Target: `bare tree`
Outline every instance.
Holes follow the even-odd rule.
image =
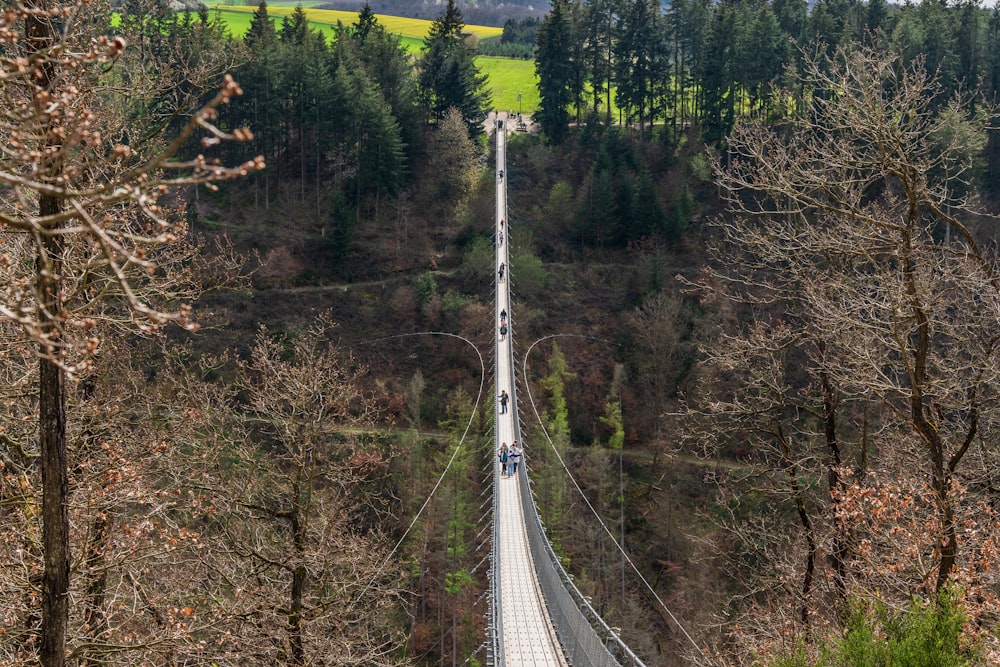
[[[662,436],[662,418],[671,386],[670,377],[676,360],[681,334],[682,300],[677,296],[662,292],[657,292],[644,300],[643,304],[629,313],[624,322],[636,343],[637,377],[652,402],[652,412],[656,415],[655,432],[658,439]]]
[[[742,425],[752,455],[767,450],[780,454],[755,459],[778,471],[795,507],[805,507],[809,522],[797,511],[805,559],[793,569],[802,582],[795,595],[806,596],[816,568],[829,566],[836,595],[934,595],[954,580],[973,592],[995,586],[995,574],[979,560],[983,540],[969,538],[993,522],[989,513],[969,510],[995,497],[979,470],[964,464],[972,451],[994,440],[1000,426],[997,392],[1000,387],[1000,293],[996,257],[981,245],[974,232],[979,213],[971,194],[976,144],[963,139],[985,131],[985,115],[968,115],[961,99],[939,114],[930,105],[937,83],[919,66],[904,66],[900,58],[854,46],[806,69],[815,91],[811,105],[782,128],[746,121],[731,136],[733,162],[717,172],[733,214],[718,223],[723,238],[715,254],[726,297],[741,302],[756,321],[717,348],[715,385],[705,394],[729,397],[697,404],[702,426],[711,428],[721,414]],[[755,597],[756,609],[779,610],[793,589]],[[924,541],[899,553],[898,531],[915,524],[926,528],[909,534]],[[825,486],[802,496],[809,467],[824,473]],[[899,489],[897,500],[880,506],[859,500],[892,488]],[[892,588],[879,589],[875,569],[891,560]],[[766,419],[773,427],[753,430],[749,423]],[[859,521],[863,509],[879,512],[869,521]],[[743,350],[740,364],[732,364],[732,349]],[[930,502],[906,502],[912,492]],[[992,462],[996,454],[982,447],[983,456]],[[821,610],[820,599],[802,603]],[[809,622],[806,606],[800,622]]]
[[[203,569],[195,574],[217,602],[214,659],[249,665],[385,665],[406,663],[399,655],[405,641],[399,616],[400,572],[381,567],[386,555],[384,527],[391,499],[375,491],[387,474],[389,451],[364,438],[374,414],[374,401],[361,390],[359,378],[365,371],[326,343],[331,324],[323,318],[306,332],[283,337],[261,330],[248,362],[238,362],[232,386],[202,382],[189,371],[181,387],[172,423],[189,433],[190,458],[182,473],[215,510],[202,535],[208,547],[201,557]]]
[[[205,146],[232,137],[213,125],[217,107],[241,92],[237,84],[228,79],[216,96],[193,114],[172,141],[155,141],[164,125],[117,112],[113,86],[127,51],[126,39],[94,33],[109,17],[105,9],[84,1],[28,0],[11,4],[0,20],[0,78],[4,80],[0,132],[4,150],[0,158],[0,231],[6,251],[2,258],[6,275],[0,293],[0,318],[17,325],[23,340],[35,345],[38,363],[38,433],[42,480],[42,549],[40,661],[47,667],[65,664],[70,582],[67,434],[67,372],[82,369],[101,343],[94,329],[104,319],[147,330],[171,321],[188,325],[189,309],[170,288],[177,277],[158,272],[157,255],[186,238],[182,219],[161,201],[173,186],[231,178],[263,166],[260,161],[228,169],[201,156],[181,161],[174,156],[197,132],[205,132]],[[249,138],[249,133],[240,129],[235,138]]]
[[[126,665],[167,662],[178,657],[199,655],[199,645],[215,616],[190,572],[202,546],[199,535],[204,517],[212,510],[202,494],[194,493],[190,484],[173,473],[186,442],[183,432],[171,433],[163,429],[161,398],[148,380],[148,368],[156,363],[131,337],[106,339],[107,349],[129,349],[129,354],[97,353],[86,370],[78,370],[67,397],[67,455],[72,464],[67,474],[70,488],[67,503],[73,559],[67,630],[67,660],[78,665]],[[13,419],[4,422],[4,431],[10,438],[0,452],[3,480],[0,491],[3,521],[0,525],[0,594],[4,600],[4,632],[0,634],[0,666],[36,663],[41,621],[38,591],[44,563],[39,527],[41,502],[36,450],[37,421],[28,418],[37,410],[37,393],[28,385],[20,395],[8,394],[5,414],[22,420],[20,429],[11,428]],[[38,359],[28,357],[28,365],[37,367]]]

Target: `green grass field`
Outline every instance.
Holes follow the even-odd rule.
[[[484,74],[488,74],[493,107],[500,110],[517,112],[519,109],[518,94],[521,93],[520,110],[526,114],[532,113],[538,108],[539,100],[536,75],[534,69],[534,61],[494,57],[481,56],[476,59],[476,64]]]

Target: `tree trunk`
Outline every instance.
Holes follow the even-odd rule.
[[[289,664],[293,667],[300,667],[305,664],[304,637],[303,620],[302,616],[307,574],[305,563],[306,555],[306,535],[308,528],[309,507],[311,492],[311,484],[304,462],[299,468],[292,494],[293,509],[290,516],[291,523],[294,555],[297,562],[293,570],[293,577],[289,600],[288,625],[290,655]]]
[[[290,649],[290,665],[297,667],[305,664],[302,619],[303,598],[306,578],[306,568],[302,563],[294,568],[291,595],[291,601],[288,619],[288,625]]]
[[[64,369],[52,359],[57,351],[52,345],[59,343],[60,336],[56,319],[62,308],[57,277],[61,272],[61,241],[56,237],[46,237],[40,250],[37,267],[43,329],[50,343],[40,345],[39,390],[39,437],[43,491],[42,510],[44,565],[42,580],[42,642],[40,656],[43,667],[63,667],[65,663],[65,650],[68,621],[68,596],[70,572],[66,411],[66,387]],[[59,211],[58,198],[41,195],[39,208],[42,217]]]
[[[800,613],[800,620],[805,628],[810,627],[810,604],[811,588],[814,576],[816,555],[818,549],[813,527],[808,512],[802,490],[798,482],[798,470],[791,453],[791,448],[784,434],[779,432],[777,436],[785,464],[785,471],[789,478],[789,486],[806,541],[805,569],[803,575],[801,594],[802,598]]]
[[[68,489],[65,406],[66,402],[65,378],[63,369],[53,361],[43,358],[40,365],[39,384],[39,430],[43,492],[42,511],[44,562],[42,585],[42,643],[40,655],[43,667],[63,667],[65,663],[65,650],[68,619],[68,597],[70,565],[69,542],[69,525],[67,505]]]
[[[42,544],[44,552],[44,565],[42,577],[42,635],[40,658],[43,667],[63,667],[68,623],[68,595],[70,571],[66,431],[66,392],[64,370],[54,360],[60,338],[58,322],[62,309],[59,281],[61,272],[62,241],[58,235],[43,236],[38,252],[36,273],[40,329],[48,340],[40,345],[39,388],[39,437],[42,483]],[[52,62],[44,56],[54,40],[52,27],[47,18],[33,14],[32,10],[42,13],[48,9],[44,0],[36,0],[25,5],[30,13],[24,18],[29,56],[42,56],[34,67],[32,77],[33,91],[51,91],[54,76]],[[33,95],[36,117],[40,122],[40,145],[45,148],[54,147],[56,140],[50,132],[41,96]],[[44,217],[58,213],[61,208],[60,198],[50,194],[39,195],[39,216]],[[62,170],[59,163],[45,164],[45,175],[54,178]]]
[[[844,606],[847,596],[847,584],[846,580],[849,551],[849,544],[845,524],[837,519],[837,510],[845,491],[843,481],[839,472],[842,459],[840,454],[836,420],[839,397],[831,385],[829,375],[825,372],[820,372],[823,401],[823,411],[824,431],[829,459],[827,470],[829,491],[836,529],[829,558],[834,569],[834,583],[841,606],[837,613],[846,613]],[[824,350],[825,346],[821,345],[819,349]]]

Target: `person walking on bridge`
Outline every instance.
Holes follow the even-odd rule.
[[[505,269],[505,265],[502,261],[499,266],[499,272],[498,270],[499,278],[499,282],[503,282]]]
[[[501,409],[499,414],[504,414],[507,412],[507,408],[509,397],[506,391],[503,389],[499,397],[499,401]]]
[[[508,475],[513,476],[517,474],[517,469],[522,457],[523,451],[518,444],[518,440],[514,440],[508,452],[508,456],[509,468]]]

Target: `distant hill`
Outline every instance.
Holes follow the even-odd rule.
[[[549,0],[510,0],[500,3],[483,3],[475,5],[460,1],[457,3],[466,22],[472,24],[502,27],[508,20],[530,17],[540,18],[548,13],[550,6]],[[443,12],[443,4],[432,0],[370,0],[369,3],[375,13],[433,20]],[[364,4],[366,0],[335,0],[316,6],[331,9],[358,11]]]

